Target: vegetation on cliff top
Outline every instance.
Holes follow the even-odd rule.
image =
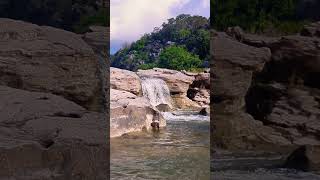
[[[211,25],[218,30],[224,30],[228,27],[235,26],[239,26],[248,31],[254,33],[283,33],[287,34],[292,33],[299,32],[305,23],[320,18],[319,7],[320,9],[320,1],[312,0],[307,1],[305,0],[211,0],[211,5],[212,9],[211,14]]]
[[[98,25],[109,26],[109,10],[108,5],[106,0],[2,0],[0,3],[0,17],[2,17],[26,21],[40,25],[46,25],[64,29],[75,32],[80,33],[87,31],[90,25]]]
[[[209,31],[210,25],[209,19],[199,16],[194,16],[183,14],[173,18],[169,19],[167,23],[163,23],[161,27],[154,28],[153,32],[149,34],[146,34],[138,40],[129,45],[126,45],[111,57],[111,66],[120,68],[132,70],[134,71],[138,69],[147,69],[155,67],[159,67],[180,70],[184,69],[187,70],[192,70],[205,67],[209,58],[210,39],[210,35]]]

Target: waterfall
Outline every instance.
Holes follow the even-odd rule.
[[[169,89],[166,83],[162,79],[152,78],[144,78],[140,79],[142,80],[141,84],[142,86],[143,96],[149,99],[151,105],[155,107],[158,105],[162,104],[166,104],[167,105],[171,108],[173,107],[171,102],[172,102]]]

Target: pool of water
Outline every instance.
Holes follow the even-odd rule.
[[[167,127],[157,132],[146,132],[132,133],[116,138],[111,138],[111,179],[118,180],[162,179],[187,180],[210,180],[210,149],[209,122],[207,117],[203,117],[204,121],[198,116],[193,120],[189,118],[185,121],[183,117],[186,114],[181,113],[171,117],[167,122]]]

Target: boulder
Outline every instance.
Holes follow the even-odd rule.
[[[134,72],[126,70],[110,67],[110,87],[114,89],[127,91],[132,93],[136,95],[142,95],[141,81],[137,74]]]
[[[83,38],[84,41],[88,43],[99,56],[106,60],[108,56],[109,48],[108,50],[109,42],[109,27],[99,26],[89,26],[90,32],[85,33],[82,38]]]
[[[316,22],[311,24],[305,25],[300,34],[303,36],[316,37],[320,37],[320,21]]]
[[[109,159],[108,155],[108,141],[106,132],[107,126],[107,121],[104,113],[90,112],[76,104],[61,97],[48,93],[33,92],[11,88],[4,86],[0,86],[0,137],[1,141],[0,148],[1,164],[0,177],[11,179],[41,179],[45,180],[60,179],[106,179],[108,176],[107,172]]]
[[[166,123],[159,111],[154,109],[149,102],[145,97],[139,97],[129,92],[115,89],[111,89],[110,110],[111,114],[110,115],[110,137],[116,137],[131,132],[140,131],[144,129],[149,130],[152,128],[151,125],[152,122],[158,122],[161,128],[162,127],[166,126]]]
[[[190,85],[188,90],[187,93],[187,97],[192,100],[199,104],[202,107],[208,107],[210,103],[210,74],[208,73],[199,73],[194,75],[195,79],[191,85]]]
[[[5,85],[15,88],[33,91],[47,92],[63,96],[65,98],[73,101],[89,110],[102,111],[103,107],[103,102],[104,96],[102,92],[103,86],[100,80],[102,79],[101,67],[94,52],[91,47],[86,44],[79,36],[73,33],[49,27],[36,25],[24,22],[0,18],[0,85]]]

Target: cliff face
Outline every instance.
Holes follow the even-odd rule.
[[[316,154],[320,147],[320,120],[319,82],[318,78],[320,74],[320,40],[316,32],[320,29],[318,23],[306,27],[300,35],[288,36],[276,38],[263,37],[244,33],[238,29],[229,30],[228,34],[213,31],[212,35],[211,50],[213,54],[212,71],[212,77],[211,102],[213,102],[213,127],[212,131],[213,149],[218,147],[235,151],[252,151],[262,154],[277,154],[283,157],[277,165],[308,170],[320,170],[320,159]],[[299,157],[304,157],[299,166],[296,161]]]

